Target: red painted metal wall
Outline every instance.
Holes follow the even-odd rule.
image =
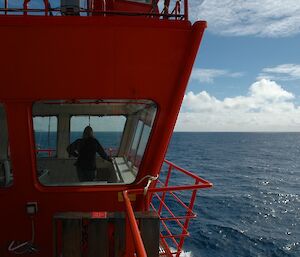
[[[198,22],[193,25],[186,21],[173,21],[133,17],[66,17],[0,16],[0,47],[1,51],[0,66],[1,82],[0,101],[4,103],[7,115],[11,156],[14,179],[13,186],[9,188],[0,188],[1,209],[0,216],[0,256],[7,256],[6,249],[10,240],[29,240],[31,236],[31,222],[25,210],[25,202],[36,201],[39,209],[36,215],[36,242],[40,249],[39,256],[53,256],[52,227],[52,218],[55,212],[76,211],[113,211],[124,210],[124,203],[118,201],[117,193],[123,190],[138,187],[134,185],[127,186],[61,187],[44,187],[39,184],[35,175],[36,171],[34,142],[31,110],[33,102],[38,100],[67,99],[150,99],[158,104],[158,112],[150,141],[143,160],[137,180],[150,173],[155,176],[159,172],[173,130],[193,64],[206,23]],[[132,204],[137,211],[144,208],[141,198]]]

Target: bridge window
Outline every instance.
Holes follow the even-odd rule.
[[[126,120],[126,116],[90,116],[84,115],[86,116],[72,116],[70,123],[70,142],[74,142],[77,139],[81,138],[84,130],[86,126],[91,126],[94,132],[94,136],[101,144],[107,153],[113,156],[117,154],[120,145],[125,124]]]
[[[126,156],[129,161],[130,162],[132,167],[138,168],[140,166],[147,144],[150,135],[152,124],[150,126],[144,123],[143,121],[139,120],[138,125],[135,131],[131,146]]]
[[[80,185],[85,186],[116,184],[129,184],[134,182],[140,168],[149,139],[156,112],[156,106],[154,102],[147,100],[99,100],[62,100],[38,102],[34,104],[33,109],[37,159],[37,170],[40,182],[45,185],[50,186]]]
[[[0,102],[0,187],[7,187],[11,186],[13,181],[13,177],[10,158],[9,148],[9,144],[7,127],[7,123],[5,110],[3,105]]]
[[[128,152],[126,156],[131,163],[132,167],[136,162],[135,163],[136,155],[140,139],[143,127],[143,123],[140,121],[139,121],[134,133],[134,136],[131,143],[131,147],[130,147]]]

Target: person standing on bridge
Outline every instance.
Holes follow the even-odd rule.
[[[77,173],[79,181],[83,182],[86,181],[92,181],[95,179],[96,169],[96,152],[104,159],[111,162],[111,158],[107,155],[105,151],[99,142],[94,136],[92,127],[86,126],[83,132],[82,138],[76,140],[67,147],[68,154],[77,158],[75,165],[77,168]]]

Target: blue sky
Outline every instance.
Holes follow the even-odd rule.
[[[242,94],[246,94],[249,87],[266,67],[274,67],[283,64],[291,63],[295,64],[300,63],[300,32],[298,36],[279,38],[259,38],[251,36],[226,36],[214,35],[207,29],[202,42],[196,61],[194,68],[199,69],[207,69],[225,71],[229,73],[217,76],[212,76],[210,81],[191,79],[189,85],[188,89],[197,92],[205,90],[220,98]],[[300,96],[300,87],[299,82],[292,80],[285,84],[287,88],[292,90]],[[203,71],[203,76],[205,75]]]
[[[192,20],[206,20],[208,24],[194,67],[176,128],[177,131],[300,131],[300,0],[247,0],[203,0],[190,0],[190,16]]]

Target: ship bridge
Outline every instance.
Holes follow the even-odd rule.
[[[130,184],[134,182],[138,172],[148,142],[155,116],[156,110],[156,106],[154,102],[147,100],[98,100],[87,100],[38,102],[33,105],[33,120],[37,157],[37,169],[39,176],[39,180],[42,184],[51,186],[60,185],[99,185],[108,183],[117,184]],[[80,182],[76,173],[76,158],[69,155],[67,151],[69,144],[79,138],[82,138],[82,132],[86,126],[91,126],[94,131],[94,136],[104,148],[110,157],[111,162],[98,157],[96,163],[96,169],[94,178],[90,181]]]
[[[0,61],[1,86],[0,95],[0,197],[1,201],[0,224],[0,256],[86,257],[107,256],[123,257],[144,256],[179,256],[182,250],[184,238],[189,236],[188,227],[190,219],[196,217],[193,207],[198,189],[212,187],[211,183],[188,171],[164,159],[173,131],[196,55],[206,26],[206,21],[190,22],[188,18],[188,1],[170,0],[161,1],[155,0],[68,0],[18,1],[0,0],[0,47],[2,51]],[[100,143],[105,154],[96,157],[96,166],[90,179],[83,181],[79,178],[77,170],[77,159],[67,151],[70,144],[80,138],[86,125],[93,128],[95,137]],[[182,183],[175,185],[172,181],[172,176],[184,176]],[[177,192],[184,192],[182,198]]]

